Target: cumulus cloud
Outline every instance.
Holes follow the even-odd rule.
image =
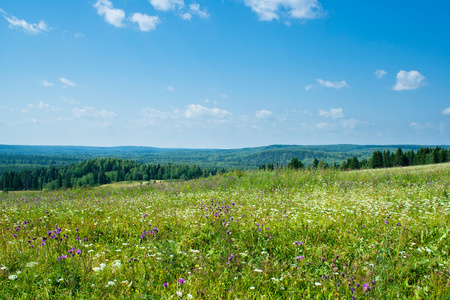
[[[192,104],[188,105],[186,110],[184,113],[185,117],[190,119],[191,118],[200,118],[205,116],[212,117],[224,118],[232,116],[232,114],[228,111],[217,108],[209,108],[202,106],[198,104]]]
[[[166,88],[166,90],[171,91],[175,91],[175,89],[172,85],[168,85]]]
[[[136,120],[131,120],[129,121],[143,126],[160,126],[177,128],[192,127],[203,127],[215,124],[222,124],[231,121],[233,115],[229,112],[218,108],[209,108],[196,104],[191,104],[186,106],[186,108],[181,109],[172,107],[170,111],[162,111],[149,107],[143,109],[141,113],[142,117]]]
[[[48,81],[45,79],[42,80],[42,85],[46,87],[50,87],[53,86],[53,83]]]
[[[263,109],[258,111],[255,114],[256,118],[261,119],[265,119],[271,117],[273,113],[272,112],[268,110]]]
[[[287,14],[288,17],[295,19],[313,19],[318,18],[323,15],[323,10],[321,5],[318,0],[245,0],[244,2],[246,6],[250,7],[258,16],[259,20],[264,21],[271,21],[275,19],[279,19],[281,14]]]
[[[408,72],[402,70],[397,73],[396,79],[396,83],[393,87],[393,90],[397,91],[410,90],[414,90],[424,86],[425,85],[424,81],[425,77],[417,71],[413,70]]]
[[[121,9],[117,9],[113,7],[113,5],[110,1],[106,0],[99,0],[93,5],[95,9],[96,7],[97,12],[100,16],[104,16],[106,22],[116,27],[124,27],[123,21],[125,17],[125,12]]]
[[[387,72],[383,70],[376,70],[374,73],[375,76],[379,79],[385,76],[386,74],[387,76]]]
[[[317,81],[319,84],[320,85],[329,88],[340,89],[344,87],[348,87],[347,83],[344,81],[336,82],[326,81],[322,79],[318,78]]]
[[[150,0],[150,4],[157,10],[165,11],[177,9],[175,8],[183,8],[184,6],[184,1],[182,0]]]
[[[29,104],[26,106],[30,109],[35,109],[47,111],[56,111],[60,110],[42,101],[40,101],[38,105]],[[22,110],[22,112],[27,112],[27,110]]]
[[[196,3],[194,3],[189,5],[191,15],[192,14],[197,15],[202,18],[208,18],[209,16],[209,15],[206,10],[204,10],[200,9],[200,5]]]
[[[156,29],[156,25],[160,23],[161,21],[159,17],[157,16],[149,16],[145,14],[138,13],[134,13],[131,18],[131,22],[138,23],[140,30],[146,32]]]
[[[74,82],[69,80],[65,78],[60,78],[60,80],[64,85],[64,87],[72,86],[72,87],[76,85]]]
[[[427,129],[435,127],[434,126],[434,125],[430,123],[420,124],[422,123],[413,122],[411,124],[410,122],[410,127],[414,128],[414,129],[419,131]]]
[[[306,92],[307,91],[311,90],[314,86],[312,85],[307,85],[305,88]]]
[[[192,18],[192,14],[191,14],[189,12],[181,14],[182,19],[187,20],[191,20]]]
[[[85,106],[87,107],[81,108],[74,108],[73,111],[73,115],[77,118],[84,118],[98,120],[111,120],[116,118],[117,114],[116,113],[111,111],[107,111],[103,109],[99,110],[94,109],[96,108]]]
[[[443,116],[444,115],[450,115],[450,107],[446,108],[442,111]]]
[[[341,108],[335,108],[337,109],[332,108],[332,109],[328,111],[324,110],[319,110],[319,116],[324,117],[332,117],[333,119],[340,118],[344,117],[343,109]]]
[[[358,124],[360,122],[354,119],[349,119],[347,120],[343,120],[340,122],[341,126],[345,129],[354,129]]]
[[[12,16],[8,16],[6,12],[0,9],[0,11],[3,15],[3,16],[8,22],[11,29],[15,28],[31,34],[38,34],[44,31],[48,31],[49,29],[46,23],[42,20],[38,23],[28,23],[27,21],[16,18],[18,17]]]

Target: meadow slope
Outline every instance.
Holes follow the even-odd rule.
[[[4,193],[0,195],[0,299],[277,299],[406,299],[441,299],[450,294],[450,225],[449,212],[450,163],[407,168],[345,172],[333,170],[301,171],[279,170],[275,172],[255,171],[235,172],[193,181],[146,184],[130,187],[108,187],[48,192]]]

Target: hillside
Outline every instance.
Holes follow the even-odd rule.
[[[204,167],[218,167],[230,169],[254,169],[263,164],[273,163],[283,165],[288,163],[293,157],[297,157],[307,166],[312,165],[314,158],[325,161],[329,164],[338,163],[356,156],[359,160],[370,157],[375,150],[395,152],[399,147],[404,151],[417,150],[423,147],[434,147],[436,146],[412,145],[314,145],[310,146],[294,145],[275,145],[259,147],[235,149],[178,149],[129,146],[115,147],[56,146],[0,145],[0,173],[7,171],[19,171],[46,166],[65,166],[89,159],[109,157],[131,159],[140,163],[167,164],[167,163],[197,165]],[[441,145],[440,147],[448,149],[450,145]]]

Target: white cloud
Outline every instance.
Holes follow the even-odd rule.
[[[184,1],[182,0],[150,0],[150,4],[157,10],[165,11],[177,9],[175,8],[183,8],[184,6]]]
[[[450,107],[446,108],[442,111],[443,116],[444,115],[450,115]]]
[[[374,73],[375,76],[379,79],[385,76],[386,74],[387,76],[387,72],[383,70],[376,70]]]
[[[48,81],[45,79],[42,80],[42,85],[46,87],[50,87],[53,86],[53,83]]]
[[[150,107],[148,107],[143,109],[142,113],[143,117],[141,120],[135,121],[143,125],[150,125],[152,126],[163,125],[163,121],[169,118],[171,114],[163,112],[157,110]]]
[[[82,118],[98,120],[111,120],[116,118],[117,114],[116,113],[111,111],[107,111],[103,109],[99,110],[96,110],[95,108],[88,106],[83,107],[85,108],[74,108],[73,111],[73,115],[77,118]],[[107,125],[110,123],[103,123],[103,125]]]
[[[184,20],[188,20],[188,21],[192,19],[192,15],[189,13],[185,13],[181,15],[182,19]]]
[[[46,23],[42,20],[38,23],[29,23],[14,16],[7,16],[6,12],[0,9],[0,11],[3,15],[4,18],[9,22],[9,26],[11,29],[14,28],[20,29],[24,31],[25,32],[33,34],[38,34],[44,31],[48,31],[49,29]]]
[[[67,104],[77,105],[81,104],[81,102],[77,100],[72,99],[65,97],[61,97],[62,101]]]
[[[328,128],[333,127],[333,125],[325,122],[319,122],[321,123],[317,123],[316,126],[319,129],[324,129]]]
[[[270,111],[263,109],[264,110],[260,110],[255,113],[255,116],[259,119],[263,119],[271,117],[273,113]]]
[[[222,110],[218,108],[207,108],[197,104],[190,104],[189,106],[188,104],[186,111],[184,112],[184,116],[189,119],[194,118],[200,118],[205,116],[222,118],[226,118],[232,116],[232,114],[226,110]]]
[[[349,119],[347,120],[342,120],[340,123],[343,128],[348,129],[354,129],[358,124],[360,122],[354,119]]]
[[[313,85],[307,85],[305,88],[306,91],[308,91],[314,87]]]
[[[319,18],[323,13],[322,7],[318,0],[245,0],[244,2],[246,6],[250,7],[258,16],[259,20],[264,21],[270,21],[280,18],[280,10],[289,17],[295,19],[312,19]]]
[[[319,116],[326,117],[332,117],[333,119],[340,118],[344,117],[343,109],[341,108],[335,108],[337,109],[332,108],[330,111],[320,110],[319,111]]]
[[[35,109],[47,111],[56,111],[60,110],[42,101],[40,101],[38,105],[29,104],[26,106],[30,109]],[[22,110],[23,113],[27,112],[27,110]]]
[[[323,80],[319,78],[317,81],[320,85],[325,87],[337,89],[340,89],[344,87],[348,87],[347,83],[345,81],[337,82],[332,82]]]
[[[421,123],[412,122],[411,124],[410,122],[410,127],[411,127],[417,130],[424,130],[429,128],[433,128],[435,126],[430,123],[421,124]]]
[[[93,6],[97,9],[97,13],[101,16],[104,16],[106,22],[116,27],[124,27],[123,21],[125,17],[125,12],[121,9],[119,9],[113,8],[113,4],[110,1],[106,0],[98,0]]]
[[[396,79],[396,83],[393,87],[393,90],[399,91],[406,90],[414,90],[419,88],[425,85],[424,81],[425,77],[417,71],[413,70],[409,72],[407,72],[402,70],[397,73]]]
[[[171,91],[175,91],[175,89],[172,85],[168,85],[166,88],[166,90]]]
[[[65,78],[60,78],[60,80],[64,85],[64,87],[71,86],[72,86],[72,87],[76,85],[74,82],[69,80]]]
[[[131,22],[138,23],[140,30],[143,31],[147,32],[156,29],[156,25],[160,23],[161,21],[159,17],[157,16],[149,16],[145,14],[138,13],[134,13],[131,18]]]
[[[194,3],[189,5],[190,11],[193,14],[197,15],[202,18],[208,18],[209,16],[209,15],[206,10],[202,10],[200,9],[200,5],[196,3]]]

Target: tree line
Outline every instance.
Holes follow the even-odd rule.
[[[400,148],[394,153],[389,150],[383,150],[383,152],[375,150],[370,158],[360,160],[355,156],[344,161],[340,164],[334,163],[331,166],[324,161],[319,161],[316,157],[314,160],[311,168],[316,169],[320,169],[331,168],[345,170],[370,169],[420,165],[450,162],[450,149],[445,149],[440,147],[432,148],[425,147],[427,148],[420,148],[415,152],[412,150],[405,152]],[[286,165],[276,165],[275,169],[285,168],[292,169],[300,169],[305,167],[301,161],[296,156]],[[273,162],[267,166],[264,164],[259,166],[258,170],[274,170]]]
[[[88,160],[74,165],[61,167],[57,168],[53,166],[37,168],[33,170],[26,170],[19,172],[6,172],[0,175],[0,190],[7,191],[34,190],[46,190],[66,189],[74,187],[91,187],[113,182],[128,181],[134,181],[165,180],[178,179],[185,180],[210,176],[227,170],[220,168],[201,168],[196,165],[191,165],[183,164],[179,165],[171,164],[162,165],[158,164],[141,164],[132,160],[113,158],[101,158]]]

